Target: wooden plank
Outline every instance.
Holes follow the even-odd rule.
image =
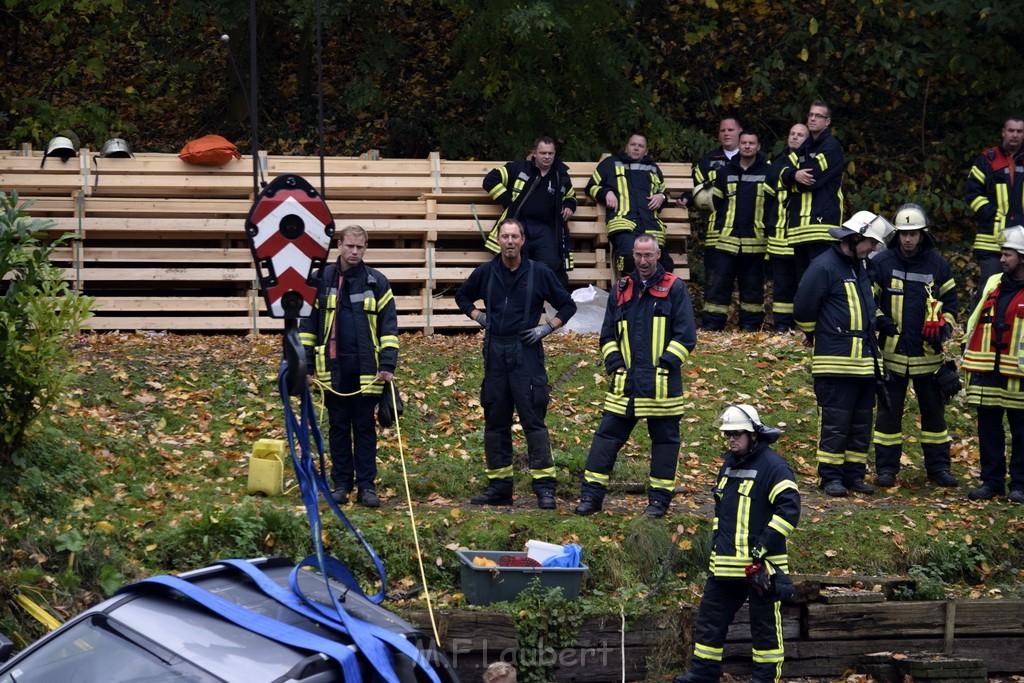
[[[892,602],[877,604],[810,604],[806,606],[806,638],[810,640],[867,639],[876,637],[879,632],[900,633],[907,637],[942,637],[945,618],[945,602],[912,601],[908,602]]]

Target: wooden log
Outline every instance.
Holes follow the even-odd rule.
[[[874,638],[879,630],[902,634],[906,637],[930,636],[943,636],[945,629],[946,603],[942,601],[914,601],[861,605],[831,605],[807,604],[806,637],[811,640],[821,640],[837,638]],[[964,636],[1004,635],[1012,636],[1024,633],[1024,600],[957,600],[956,604],[953,637],[957,639]]]

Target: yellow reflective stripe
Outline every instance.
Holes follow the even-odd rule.
[[[490,469],[486,470],[486,476],[490,479],[496,479],[511,478],[513,475],[513,467],[511,465],[496,469]]]
[[[380,338],[380,348],[399,348],[399,338],[394,335],[385,335]]]
[[[700,643],[695,643],[693,656],[714,661],[721,661],[723,657],[724,649],[720,647],[714,647]]]
[[[655,365],[663,352],[665,343],[666,325],[667,318],[663,316],[654,316],[651,322],[651,341],[650,358]]]
[[[923,430],[921,432],[921,444],[943,444],[951,441],[951,438],[946,430],[939,432],[927,432]]]
[[[614,339],[607,342],[602,346],[601,351],[602,355],[602,359],[606,359],[613,353],[617,352],[619,348],[617,340]]]
[[[632,364],[630,342],[628,321],[624,320],[618,322],[618,336],[620,351],[626,366],[630,367]]]
[[[672,480],[666,479],[658,479],[650,476],[649,481],[649,485],[651,488],[670,491],[674,491],[675,487],[675,482],[673,478]]]
[[[584,480],[589,483],[594,483],[602,486],[607,487],[611,475],[594,472],[589,470],[585,470],[584,475]]]
[[[767,526],[776,531],[785,537],[788,537],[794,528],[794,526],[782,517],[774,515]]]
[[[814,158],[818,163],[819,167],[822,171],[826,171],[828,168],[828,164],[826,156],[822,153],[820,153]]]
[[[787,479],[779,482],[772,488],[768,495],[768,500],[773,503],[778,494],[786,490],[792,490],[797,491],[798,489],[795,482]]]
[[[984,184],[985,182],[985,174],[977,165],[973,165],[970,170],[970,175],[980,182]],[[979,198],[985,199],[986,202],[989,201],[983,196]]]
[[[554,466],[549,468],[539,469],[531,469],[530,474],[533,479],[550,478],[555,476],[556,472]]]
[[[668,345],[666,351],[671,354],[677,357],[682,361],[685,361],[688,357],[689,353],[685,346],[677,341],[671,340]]]
[[[751,488],[753,484],[753,480],[745,480],[739,486],[739,493],[736,511],[736,520],[733,543],[737,553],[747,554],[747,542],[750,531],[750,522],[751,502],[749,496]]]
[[[867,452],[863,452],[857,451],[847,450],[845,454],[846,458],[846,462],[855,463],[866,463],[868,455]]]
[[[876,445],[887,446],[898,446],[902,444],[903,438],[902,432],[892,433],[883,433],[876,431],[873,434],[873,441]]]
[[[820,464],[833,465],[842,465],[845,461],[845,454],[840,453],[838,454],[819,450],[816,451],[816,459]]]
[[[619,216],[623,216],[629,213],[630,208],[629,205],[630,195],[625,174],[625,167],[622,165],[616,165],[616,183],[618,198],[618,209],[616,213]]]

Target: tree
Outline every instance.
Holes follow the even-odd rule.
[[[90,315],[92,299],[71,290],[63,278],[63,270],[49,262],[54,249],[64,242],[67,236],[47,242],[45,232],[51,222],[27,218],[28,201],[19,205],[17,191],[9,195],[0,191],[0,340],[0,465],[10,465],[13,455],[23,444],[27,430],[44,409],[58,399],[73,370],[72,353],[74,338]]]

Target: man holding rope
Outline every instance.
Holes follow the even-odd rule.
[[[358,489],[357,502],[368,507],[380,507],[380,502],[375,490],[377,440],[375,414],[385,383],[393,379],[399,348],[396,304],[387,277],[362,262],[368,244],[366,231],[358,225],[349,225],[338,232],[339,259],[326,267],[318,284],[317,301],[311,316],[300,321],[300,339],[306,350],[308,380],[312,384],[319,380],[325,384],[325,402],[329,417],[329,440],[331,459],[332,498],[339,503],[346,501],[354,488]]]

